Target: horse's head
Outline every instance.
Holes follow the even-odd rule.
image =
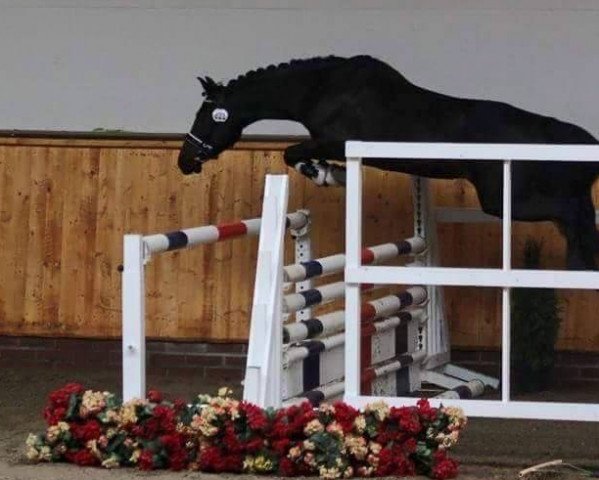
[[[203,78],[197,77],[204,89],[205,100],[198,111],[190,131],[186,136],[178,158],[178,166],[183,174],[201,173],[203,163],[211,159],[217,158],[220,153],[232,145],[240,138],[243,128],[241,113],[236,111],[231,100],[227,95],[225,87],[208,77]]]

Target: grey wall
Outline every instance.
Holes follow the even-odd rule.
[[[574,121],[599,136],[599,0],[211,0],[154,0],[121,2],[86,0],[0,0],[0,129],[91,130],[95,128],[122,129],[144,132],[186,132],[202,96],[195,77],[204,73],[224,80],[257,66],[313,55],[369,53],[386,60],[419,85],[453,95],[504,100],[532,110]],[[301,129],[284,122],[256,124],[248,133],[301,133]]]

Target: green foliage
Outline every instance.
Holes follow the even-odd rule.
[[[512,289],[511,365],[515,390],[522,392],[533,392],[542,390],[547,388],[551,382],[555,361],[555,346],[561,320],[561,310],[555,290],[551,289],[543,289],[526,288],[522,289]],[[524,255],[524,268],[531,269],[539,269],[542,248],[542,244],[530,238],[525,242]]]

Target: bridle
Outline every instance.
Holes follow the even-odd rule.
[[[185,141],[187,141],[193,145],[199,148],[201,151],[205,152],[209,152],[213,150],[214,148],[213,146],[205,142],[191,132],[190,132],[185,135]]]

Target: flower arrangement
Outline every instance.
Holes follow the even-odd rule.
[[[360,411],[344,403],[324,404],[315,409],[308,403],[281,409],[262,409],[252,404],[234,399],[228,389],[221,389],[217,396],[200,395],[192,403],[165,400],[158,391],[150,391],[147,399],[121,403],[113,393],[87,390],[80,384],[71,383],[51,393],[43,413],[48,426],[42,435],[30,434],[26,442],[28,458],[34,461],[64,461],[81,465],[111,468],[134,466],[143,470],[161,469],[263,474],[276,474],[281,476],[316,475],[325,478],[425,475],[437,479],[457,477],[457,463],[446,454],[457,441],[467,421],[460,409],[446,407],[432,408],[427,400],[420,400],[415,407],[392,408],[381,402],[370,404]]]

